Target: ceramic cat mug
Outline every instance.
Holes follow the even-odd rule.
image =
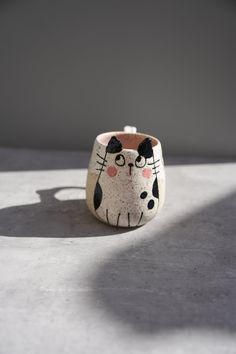
[[[161,209],[164,202],[165,194],[165,175],[161,144],[157,138],[143,133],[138,133],[131,129],[126,131],[113,132],[109,132],[98,135],[95,140],[88,170],[86,188],[86,199],[88,207],[93,214],[100,220],[111,225],[122,227],[134,227],[142,225],[146,223],[154,217]]]

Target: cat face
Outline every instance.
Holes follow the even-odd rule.
[[[161,207],[162,200],[159,197],[159,182],[163,185],[164,176],[161,146],[157,139],[140,134],[128,135],[118,132],[117,136],[112,136],[108,133],[103,134],[96,139],[95,142],[87,178],[86,195],[87,203],[91,211],[101,220],[111,225],[127,227],[140,226],[153,218]],[[162,187],[161,191],[162,195],[164,191]]]
[[[158,161],[154,161],[153,151],[151,142],[151,138],[145,138],[139,145],[137,149],[137,153],[135,155],[133,150],[123,149],[120,141],[114,136],[113,136],[108,143],[106,149],[106,153],[104,157],[98,155],[98,159],[97,163],[100,165],[98,169],[101,173],[105,173],[107,177],[115,181],[118,178],[120,182],[125,183],[129,183],[137,178],[142,178],[148,181],[153,175],[157,175],[158,171]]]

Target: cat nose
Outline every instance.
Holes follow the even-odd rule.
[[[131,175],[131,168],[135,165],[132,163],[128,163],[129,169],[129,175]]]

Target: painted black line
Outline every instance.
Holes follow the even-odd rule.
[[[98,158],[99,157],[106,162],[107,162],[106,158],[105,159],[106,156],[105,154],[105,157],[103,157],[97,153]]]
[[[98,168],[95,170],[101,171],[101,172],[106,170],[102,169],[104,168]]]
[[[104,172],[103,167],[98,171],[100,171],[98,176],[97,183],[99,180],[102,172]],[[107,161],[106,158],[107,152],[106,152],[104,157],[103,160],[106,161]],[[98,156],[102,158],[98,153],[97,154]]]
[[[160,161],[160,159],[157,160],[150,163],[148,163],[148,165],[152,165]],[[153,158],[153,160],[154,160],[154,159]]]
[[[130,227],[130,213],[128,213],[128,227]]]
[[[155,169],[161,166],[159,165],[152,167],[152,169]]]
[[[119,226],[119,220],[121,212],[120,214],[119,212],[117,219],[117,226]]]
[[[158,172],[153,172],[153,175],[157,175],[160,171],[156,171]]]
[[[108,216],[108,209],[106,209],[106,215],[107,223],[110,224]]]
[[[140,216],[139,220],[136,226],[138,226],[140,223],[143,216],[143,211]]]
[[[98,161],[96,161],[97,163],[103,166],[107,166],[106,165],[103,161],[102,163]]]

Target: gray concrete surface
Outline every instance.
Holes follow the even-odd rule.
[[[197,159],[167,159],[167,199],[162,213],[146,226],[133,230],[115,229],[100,223],[87,210],[84,199],[85,191],[86,166],[88,157],[87,153],[50,152],[4,149],[0,151],[0,296],[0,354],[25,354],[122,353],[207,354],[236,353],[236,241],[235,229],[236,185],[235,179],[236,163],[211,160],[202,163]]]

